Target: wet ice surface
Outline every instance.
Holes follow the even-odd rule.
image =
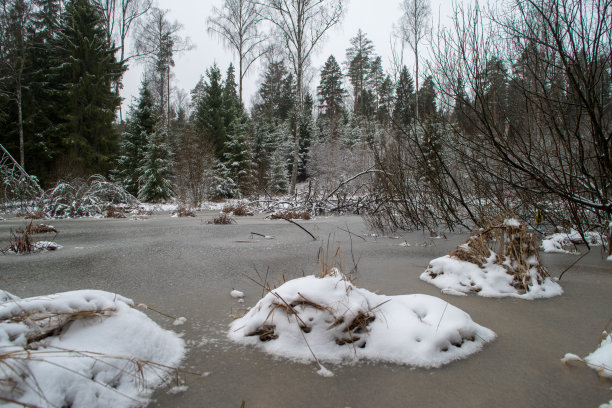
[[[444,295],[435,287],[417,279],[430,260],[446,254],[468,235],[447,235],[449,240],[429,240],[420,233],[392,234],[400,239],[372,235],[359,217],[331,217],[299,222],[318,237],[316,242],[298,228],[281,220],[265,220],[261,217],[240,217],[235,225],[206,225],[216,212],[193,219],[171,218],[168,213],[140,221],[87,219],[53,221],[60,234],[54,239],[64,247],[62,251],[23,256],[0,256],[0,287],[21,297],[88,288],[119,293],[171,315],[186,318],[185,325],[172,326],[173,320],[149,313],[161,326],[181,332],[189,348],[184,368],[206,374],[201,377],[187,377],[187,390],[174,394],[159,390],[151,407],[239,407],[243,399],[248,407],[404,407],[408,406],[503,407],[593,407],[610,400],[611,381],[598,379],[596,373],[586,367],[562,365],[560,358],[569,351],[584,356],[592,351],[612,311],[612,270],[599,251],[594,250],[563,276],[563,296],[530,302],[513,299],[492,299]],[[350,237],[338,227],[363,235],[366,241],[352,236],[352,253],[358,264],[358,286],[387,295],[419,293],[440,297],[468,313],[476,322],[497,332],[498,338],[473,356],[437,369],[415,369],[400,365],[372,363],[330,366],[335,376],[328,378],[317,375],[318,367],[275,358],[258,351],[231,343],[225,336],[232,316],[242,308],[254,305],[261,295],[261,288],[243,276],[256,277],[255,268],[263,275],[269,266],[269,281],[276,282],[282,272],[288,279],[320,271],[315,262],[319,248],[330,240],[330,252],[335,252],[337,241],[341,241],[345,269],[353,269]],[[554,277],[576,259],[574,255],[545,254],[542,260]],[[0,245],[8,243],[9,229],[24,225],[23,220],[8,219],[0,224]],[[244,305],[229,295],[233,287],[245,292]],[[250,235],[251,231],[276,238],[272,240]]]

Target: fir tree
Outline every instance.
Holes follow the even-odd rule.
[[[205,72],[209,80],[202,84],[195,109],[193,120],[197,131],[201,133],[205,139],[210,141],[214,147],[216,156],[220,159],[223,157],[223,149],[226,138],[226,132],[223,91],[221,73],[217,65],[215,64]]]
[[[234,120],[242,114],[243,109],[236,89],[237,85],[235,79],[235,73],[233,65],[230,62],[226,75],[226,77],[223,89],[224,121],[226,129],[228,129]]]
[[[346,91],[343,87],[342,83],[343,75],[335,58],[332,54],[326,62],[321,72],[320,84],[317,88],[319,99],[319,107],[321,110],[321,116],[329,121],[332,138],[336,137],[333,133],[336,123],[343,111],[344,105],[344,98],[346,95]]]
[[[115,49],[108,43],[104,27],[104,22],[99,10],[87,0],[69,0],[62,18],[57,37],[53,38],[50,45],[53,53],[51,60],[51,70],[55,94],[54,107],[61,115],[57,130],[64,148],[63,159],[72,165],[76,165],[82,173],[100,172],[105,173],[109,168],[109,161],[117,151],[117,137],[112,125],[121,99],[113,91],[113,85],[122,75],[124,67],[114,59]]]
[[[162,127],[158,127],[158,129],[151,134],[147,136],[147,144],[138,171],[140,175],[138,180],[139,184],[138,197],[141,201],[150,202],[165,201],[171,197],[173,192],[171,179],[172,155],[167,144],[167,131]]]
[[[153,97],[144,80],[141,84],[139,99],[137,105],[131,107],[131,111],[126,125],[126,129],[122,136],[120,148],[120,155],[117,161],[117,167],[113,174],[113,180],[120,184],[133,195],[138,195],[140,174],[140,164],[144,158],[145,151],[148,142],[147,138],[153,134],[158,123],[159,119],[156,113],[155,104]]]
[[[253,180],[252,173],[253,166],[247,140],[248,122],[245,114],[234,119],[230,126],[227,139],[225,143],[224,152],[225,165],[228,171],[229,178],[233,181],[236,186],[236,192],[239,196],[243,197],[250,192],[251,186]]]
[[[354,106],[354,112],[358,115],[363,115],[366,111],[366,105],[368,101],[367,92],[367,79],[371,64],[371,58],[374,48],[372,41],[368,39],[365,33],[359,28],[357,35],[350,39],[351,46],[346,51],[348,74],[349,79],[353,88]]]
[[[404,66],[401,71],[396,87],[396,91],[395,103],[393,113],[394,122],[400,126],[405,126],[412,122],[415,118],[415,111],[414,100],[415,96],[414,91],[414,82],[406,66]]]
[[[235,197],[238,193],[238,187],[231,177],[230,172],[225,163],[219,160],[216,160],[213,170],[213,174],[211,188],[209,194],[212,199],[222,199]]]

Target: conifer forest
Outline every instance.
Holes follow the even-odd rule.
[[[227,66],[203,66],[200,79],[189,91],[173,87],[175,58],[194,49],[181,24],[149,0],[1,0],[0,17],[0,144],[43,191],[67,181],[99,175],[144,203],[175,200],[195,208],[205,201],[235,198],[268,203],[285,195],[312,213],[349,212],[365,215],[376,228],[437,230],[476,226],[501,213],[512,213],[529,222],[574,226],[580,231],[607,229],[612,216],[612,97],[611,2],[604,0],[517,0],[485,4],[457,2],[445,23],[434,26],[428,0],[398,0],[398,19],[392,30],[392,56],[381,57],[365,31],[357,30],[346,43],[344,55],[329,55],[322,68],[311,65],[312,57],[352,5],[342,0],[316,1],[224,0],[219,8],[213,6],[202,27],[232,53],[233,62]],[[139,93],[121,108],[124,72],[135,63],[144,66]],[[258,77],[256,93],[246,100],[243,84],[247,74]]]

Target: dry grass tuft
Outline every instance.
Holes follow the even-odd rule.
[[[105,217],[108,218],[113,218],[118,219],[127,218],[125,213],[122,208],[114,206],[109,206],[107,210],[106,209]]]
[[[175,214],[179,217],[196,217],[195,211],[190,208],[184,207],[182,207],[182,206],[178,208],[176,212],[172,213]]]
[[[527,292],[531,284],[532,274],[528,272],[535,268],[537,281],[540,285],[545,278],[550,276],[546,268],[542,266],[534,233],[523,224],[511,217],[500,217],[489,222],[489,226],[476,232],[466,242],[450,252],[450,257],[477,265],[482,268],[489,262],[502,266],[514,278],[512,284],[517,290]],[[437,274],[433,274],[434,279]]]
[[[295,211],[287,210],[285,211],[280,211],[270,215],[270,219],[289,219],[289,220],[293,219],[310,220],[312,215],[307,211]]]
[[[228,214],[232,214],[235,216],[253,216],[254,212],[248,207],[246,203],[242,202],[241,202],[234,205],[230,204],[225,205],[222,211],[224,213]]]
[[[16,233],[22,234],[26,233],[31,235],[36,234],[54,233],[58,234],[58,230],[55,227],[44,224],[40,224],[34,225],[32,221],[24,228],[16,229]]]
[[[227,213],[221,212],[219,216],[214,218],[213,220],[208,221],[208,224],[227,225],[236,223],[236,221],[229,215]]]

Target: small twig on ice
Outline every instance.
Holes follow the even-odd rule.
[[[300,228],[312,237],[315,242],[317,240],[316,237],[302,226],[294,221],[284,217],[279,217],[279,218],[289,222],[299,227]]]
[[[563,270],[558,279],[560,281],[565,272],[566,272],[574,266],[590,252],[590,250],[583,254],[570,265],[564,270]]]

